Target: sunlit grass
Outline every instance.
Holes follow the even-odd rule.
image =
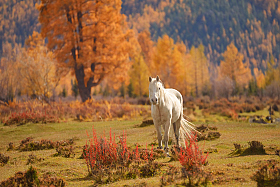
[[[110,128],[117,137],[126,132],[127,136],[127,145],[133,147],[137,143],[144,148],[156,139],[155,129],[153,125],[145,127],[136,127],[141,123],[141,119],[136,120],[122,121],[78,122],[53,123],[49,124],[28,124],[20,126],[4,126],[0,123],[0,152],[10,157],[10,161],[0,169],[0,181],[8,178],[18,171],[25,171],[30,167],[26,164],[28,156],[32,153],[39,157],[44,159],[44,161],[33,164],[41,174],[48,172],[66,180],[68,186],[88,186],[92,185],[92,181],[87,177],[88,173],[86,165],[84,160],[79,158],[82,152],[82,147],[88,139],[86,132],[87,130],[91,138],[93,125],[98,135],[104,135],[108,136]],[[255,140],[262,142],[266,149],[271,145],[275,145],[280,148],[280,124],[259,124],[244,122],[208,122],[209,125],[217,127],[222,136],[218,139],[211,141],[203,141],[198,143],[203,150],[210,148],[216,148],[218,152],[209,154],[208,159],[209,165],[205,167],[207,171],[212,171],[216,178],[221,177],[229,181],[219,184],[213,186],[256,186],[255,182],[251,181],[249,177],[258,169],[258,160],[280,159],[279,157],[271,154],[265,155],[230,156],[230,154],[234,149],[233,143],[238,143],[242,145],[247,145],[247,142]],[[54,141],[72,138],[76,138],[75,158],[54,157],[55,149],[27,152],[11,151],[7,151],[8,142],[13,142],[17,147],[20,141],[31,136],[36,140],[45,139]],[[113,186],[121,186],[126,185],[137,184],[144,182],[149,186],[160,186],[159,176],[150,178],[121,181],[111,184]],[[169,157],[158,161],[179,166],[179,162],[169,162]],[[198,124],[205,122],[194,122]]]

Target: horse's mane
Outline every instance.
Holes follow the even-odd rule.
[[[164,84],[161,80],[157,81],[161,83],[163,88],[165,88]]]

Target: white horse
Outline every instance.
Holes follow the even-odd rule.
[[[161,125],[164,129],[164,137],[163,141],[165,145],[164,149],[165,149],[168,155],[168,143],[171,124],[173,124],[173,128],[176,140],[176,143],[179,147],[179,139],[185,141],[186,138],[192,138],[192,130],[196,131],[193,124],[184,119],[183,115],[183,100],[182,96],[178,90],[172,89],[165,89],[158,75],[156,78],[149,77],[149,97],[151,104],[151,113],[155,127],[156,128],[159,147],[158,148],[162,149],[162,142]]]

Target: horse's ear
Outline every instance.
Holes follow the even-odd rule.
[[[159,81],[160,81],[160,79],[158,75],[157,74],[156,80]]]
[[[150,75],[149,80],[150,83],[152,81],[152,77]]]

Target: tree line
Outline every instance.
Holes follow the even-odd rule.
[[[275,97],[280,95],[279,67],[277,57],[278,52],[276,30],[270,32],[264,31],[262,22],[257,17],[256,9],[264,8],[263,14],[267,14],[268,23],[272,22],[277,25],[278,1],[250,1],[240,0],[237,4],[231,1],[224,1],[219,4],[216,0],[207,1],[177,0],[167,1],[151,0],[141,1],[101,0],[49,1],[45,0],[37,1],[2,1],[2,10],[5,19],[22,20],[17,22],[11,22],[4,21],[0,31],[4,33],[2,37],[0,69],[0,99],[4,101],[12,100],[16,95],[27,95],[36,97],[47,98],[59,94],[66,96],[66,92],[73,92],[75,96],[79,93],[83,102],[91,98],[92,94],[115,95],[135,97],[148,96],[148,77],[159,75],[167,87],[177,88],[184,96],[191,96],[198,97],[207,94],[213,98],[240,95],[267,95]],[[222,21],[226,23],[222,29],[212,23],[221,24],[215,16],[210,20],[211,16],[204,13],[207,9],[213,11],[214,15],[220,15],[223,10],[236,10],[236,6],[246,8],[247,15],[242,19],[242,15],[238,19],[224,12]],[[31,35],[29,29],[22,35],[6,35],[9,23],[9,28],[16,31],[21,23],[30,24],[34,22]],[[21,11],[30,7],[35,7],[33,16],[27,21],[21,17]],[[242,23],[246,19],[246,31],[242,30]],[[37,33],[38,27],[42,30]]]

